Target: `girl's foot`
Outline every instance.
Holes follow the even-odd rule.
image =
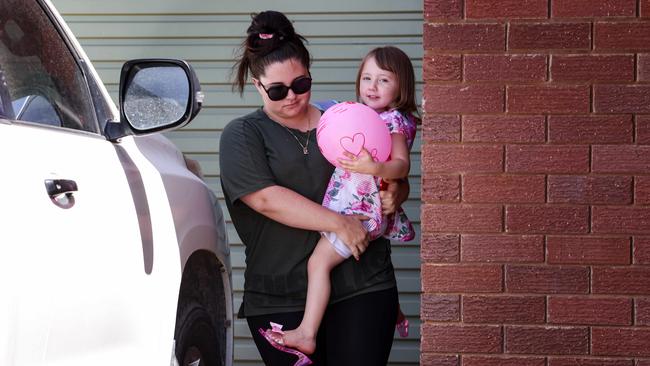
[[[271,322],[271,329],[265,329],[259,328],[259,332],[269,344],[278,350],[287,353],[292,354],[298,357],[298,358],[293,366],[305,366],[313,364],[307,355],[296,349],[288,347],[284,345],[282,337],[284,333],[282,330],[282,325],[275,323]]]
[[[399,311],[397,320],[396,325],[396,330],[397,330],[400,337],[404,338],[408,337],[409,331],[409,324],[408,320],[405,316],[401,311]]]
[[[289,347],[296,349],[306,354],[312,354],[315,350],[316,346],[315,335],[311,335],[303,329],[301,327],[291,330],[284,331],[282,335],[282,344]]]

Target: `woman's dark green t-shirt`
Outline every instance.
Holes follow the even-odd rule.
[[[315,129],[309,134],[293,129],[289,132],[285,127],[270,119],[261,108],[254,112],[230,122],[223,131],[220,141],[220,158],[221,182],[230,215],[237,232],[245,246],[246,266],[244,277],[244,297],[239,313],[241,317],[303,310],[307,291],[307,261],[320,237],[318,232],[293,228],[277,222],[253,210],[239,199],[244,196],[270,186],[279,185],[292,190],[317,203],[321,203],[333,169],[332,165],[323,157],[317,146]],[[334,269],[331,274],[332,284],[331,303],[365,293],[396,287],[394,272],[390,257],[390,242],[381,237],[370,244],[358,263],[352,258],[348,259]],[[304,145],[309,135],[309,154],[305,155],[296,138]]]

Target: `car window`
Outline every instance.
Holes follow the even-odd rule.
[[[0,109],[0,117],[10,119],[94,132],[98,130],[94,109],[86,81],[78,63],[46,13],[36,1],[4,0],[0,4],[0,97],[2,101]]]

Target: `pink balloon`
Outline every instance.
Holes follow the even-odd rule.
[[[364,146],[376,161],[384,162],[389,158],[392,143],[390,133],[386,124],[379,116],[377,112],[363,104],[354,102],[343,102],[330,107],[321,117],[317,129],[317,142],[324,157],[333,165],[339,166],[337,159],[341,158],[348,159],[342,154],[346,151],[358,156]]]

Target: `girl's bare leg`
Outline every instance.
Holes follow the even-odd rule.
[[[345,259],[337,253],[331,243],[323,237],[321,237],[308,261],[308,285],[305,312],[301,323],[298,328],[284,332],[282,339],[284,345],[297,349],[307,354],[311,354],[315,351],[316,343],[316,335],[321,322],[329,300],[331,290],[330,285],[330,273],[333,268],[345,260]]]

